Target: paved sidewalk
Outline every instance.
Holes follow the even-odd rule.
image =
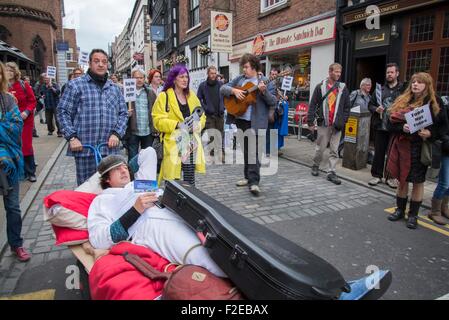
[[[281,157],[290,160],[296,161],[300,163],[311,167],[313,163],[312,161],[315,151],[315,143],[306,138],[299,140],[296,135],[290,135],[285,138],[285,145],[282,149],[283,154]],[[342,178],[368,187],[385,193],[395,197],[395,190],[383,183],[373,187],[368,185],[368,181],[372,178],[370,171],[371,167],[368,163],[366,168],[357,171],[342,167],[342,159],[339,159],[337,166],[337,174]],[[430,208],[431,198],[436,187],[436,183],[429,180],[425,182],[424,201],[424,206]],[[328,148],[323,156],[323,160],[319,169],[327,170],[329,152]],[[395,206],[394,202],[392,202],[392,206]]]

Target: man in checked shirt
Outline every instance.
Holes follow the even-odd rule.
[[[97,166],[94,155],[90,149],[83,148],[84,144],[95,146],[106,142],[108,147],[101,150],[102,156],[119,153],[119,144],[125,133],[128,119],[128,114],[124,98],[119,87],[115,85],[108,78],[107,70],[108,66],[108,57],[106,52],[100,49],[94,49],[89,55],[89,70],[85,75],[69,82],[58,106],[57,116],[61,126],[61,130],[66,140],[71,142],[66,155],[75,157],[77,180],[77,184],[80,185],[96,172]]]

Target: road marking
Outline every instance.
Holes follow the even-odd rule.
[[[445,228],[441,227],[434,226],[434,225],[423,221],[421,220],[426,220],[430,222],[433,220],[431,220],[425,216],[421,216],[423,217],[419,217],[418,222],[419,225],[449,237],[449,230]],[[396,207],[392,207],[394,208],[388,208],[384,210],[386,212],[390,214],[394,213],[394,212],[396,209]]]
[[[52,289],[48,290],[45,290],[29,293],[17,295],[6,297],[1,297],[0,300],[55,300],[55,294],[56,290]]]

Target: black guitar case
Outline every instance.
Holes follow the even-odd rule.
[[[200,238],[204,237],[203,244],[208,250],[212,259],[216,262],[248,299],[265,300],[293,299],[298,300],[317,300],[338,299],[342,292],[349,292],[350,288],[340,273],[334,267],[324,260],[267,228],[239,215],[232,210],[195,188],[182,182],[174,181],[168,181],[161,201],[163,205],[180,215],[185,221],[199,233]]]

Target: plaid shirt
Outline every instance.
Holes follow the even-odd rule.
[[[146,136],[150,134],[149,119],[148,104],[148,100],[146,91],[142,88],[141,90],[137,92],[137,97],[135,106],[136,110],[137,128],[137,130],[136,135],[141,136]]]
[[[73,80],[68,83],[57,109],[57,116],[65,139],[69,140],[73,137],[77,137],[83,144],[88,144],[95,146],[101,143],[107,143],[111,135],[115,134],[123,139],[127,126],[128,114],[124,98],[119,88],[109,80],[107,81],[102,89],[96,84],[88,74],[78,78]],[[86,149],[78,153],[73,153],[69,148],[66,155],[70,156],[85,157],[94,155],[91,151]],[[107,154],[114,154],[118,153],[119,149],[108,150]]]

